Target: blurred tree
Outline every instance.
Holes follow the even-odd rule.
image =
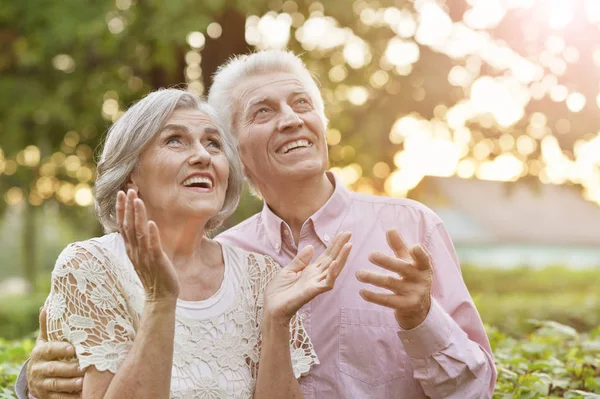
[[[23,214],[23,272],[31,282],[35,280],[35,220],[46,206],[58,204],[60,210],[75,226],[91,222],[91,186],[95,173],[93,153],[108,125],[130,104],[155,88],[184,84],[201,94],[207,91],[213,71],[231,55],[247,52],[254,48],[289,48],[299,53],[322,84],[330,124],[328,134],[331,163],[346,184],[359,191],[402,196],[419,194],[414,189],[425,175],[451,176],[509,181],[526,177],[534,183],[582,184],[586,198],[600,203],[599,139],[596,139],[600,49],[596,48],[600,10],[595,0],[564,2],[529,1],[423,0],[288,1],[193,0],[132,0],[66,1],[25,0],[3,4],[0,10],[0,190],[0,212],[9,205]],[[228,225],[251,215],[261,204],[245,193],[241,207]]]
[[[91,187],[95,173],[93,152],[101,141],[103,133],[128,105],[151,90],[185,83],[186,54],[191,48],[185,39],[191,31],[202,31],[215,19],[226,27],[221,38],[208,42],[203,54],[202,67],[204,84],[208,86],[210,74],[231,54],[248,51],[244,38],[244,14],[253,10],[252,2],[227,3],[217,0],[203,2],[187,1],[148,1],[138,2],[127,0],[87,2],[76,1],[52,2],[41,0],[4,3],[0,11],[0,173],[0,213],[10,204],[19,206],[23,219],[21,257],[24,276],[35,286],[37,233],[35,222],[40,210],[52,203],[60,203],[60,210],[74,225],[91,222],[89,207],[82,213],[80,207],[92,204]]]

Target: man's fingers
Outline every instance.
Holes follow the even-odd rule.
[[[47,391],[59,393],[77,393],[81,391],[83,387],[83,377],[78,377],[76,378],[47,378],[41,381],[40,386],[43,389]]]
[[[78,393],[48,393],[45,397],[45,399],[81,399],[81,394],[80,392]]]
[[[418,272],[413,265],[402,259],[396,258],[386,254],[379,252],[373,252],[369,254],[368,260],[374,264],[387,270],[397,273],[405,279],[413,279],[417,277]]]
[[[407,261],[411,260],[409,249],[407,245],[402,237],[398,232],[398,231],[394,229],[386,230],[386,237],[388,244],[394,252],[396,257]]]
[[[410,250],[411,254],[415,260],[416,267],[421,270],[428,270],[432,269],[431,262],[429,256],[423,248],[419,245],[414,245]]]
[[[401,294],[404,282],[396,275],[385,274],[379,273],[373,271],[361,269],[356,272],[356,276],[359,281],[392,291],[392,292],[397,294]]]
[[[84,376],[85,372],[86,371],[80,370],[78,361],[57,360],[55,361],[50,361],[42,363],[38,366],[34,365],[32,371],[36,374],[43,376],[45,378],[68,379],[76,379]]]
[[[375,304],[393,309],[401,309],[403,306],[403,298],[395,294],[379,293],[364,289],[361,289],[359,292],[362,298],[367,301]]]
[[[44,306],[40,308],[39,321],[39,329],[40,329],[38,337],[38,341],[48,341],[47,328],[46,322],[47,324],[46,311],[45,306]]]
[[[32,358],[36,361],[42,360],[45,361],[52,361],[61,358],[70,358],[75,356],[75,348],[70,344],[66,342],[38,342],[32,351]]]

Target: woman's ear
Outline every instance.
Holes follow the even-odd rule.
[[[131,189],[132,189],[137,193],[135,194],[139,194],[139,189],[136,183],[135,182],[137,178],[135,171],[130,174],[130,175],[127,179],[126,183],[125,184],[125,192],[126,192]]]

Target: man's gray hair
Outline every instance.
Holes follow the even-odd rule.
[[[174,111],[181,109],[196,109],[208,116],[218,129],[223,139],[223,151],[229,163],[229,177],[223,207],[206,225],[207,232],[220,226],[224,220],[232,214],[238,206],[243,182],[241,163],[236,148],[231,141],[231,137],[214,108],[192,92],[172,88],[158,90],[149,94],[126,111],[108,130],[103,149],[97,168],[97,174],[94,191],[96,214],[106,233],[118,231],[116,216],[116,197],[119,190],[124,190],[130,175],[137,165],[141,154],[152,140],[162,129]]]
[[[251,77],[276,72],[283,72],[292,74],[298,78],[312,99],[313,103],[323,122],[324,129],[327,129],[328,122],[324,110],[324,102],[318,87],[316,80],[299,57],[290,51],[280,50],[264,50],[255,53],[235,56],[219,67],[213,78],[213,82],[208,97],[208,103],[223,114],[222,118],[228,129],[237,137],[236,127],[233,123],[237,113],[235,100],[233,96],[233,90],[245,80]]]

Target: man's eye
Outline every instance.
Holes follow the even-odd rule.
[[[268,108],[264,107],[259,109],[256,112],[257,116],[259,114],[262,114],[268,112]]]

